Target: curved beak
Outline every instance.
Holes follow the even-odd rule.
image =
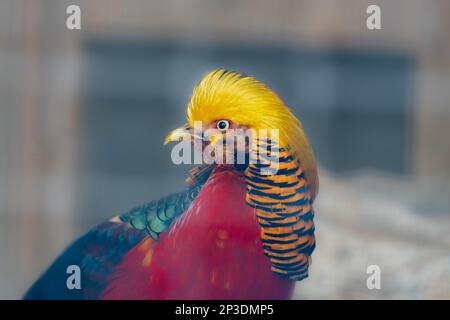
[[[175,129],[169,133],[166,137],[164,141],[164,145],[165,145],[170,142],[179,142],[185,139],[191,139],[192,135],[191,129],[190,128],[188,124],[187,124],[182,127]]]

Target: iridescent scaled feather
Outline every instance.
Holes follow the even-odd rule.
[[[139,230],[145,230],[154,240],[158,239],[159,235],[169,227],[173,220],[186,211],[199,193],[203,185],[206,181],[211,173],[213,166],[200,166],[192,170],[186,182],[190,185],[187,190],[164,197],[159,200],[151,202],[145,205],[136,207],[127,213],[120,216],[121,221],[130,223],[135,228]]]

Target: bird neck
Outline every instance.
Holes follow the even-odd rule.
[[[278,167],[271,175],[262,169],[273,169],[273,165],[260,159],[256,162],[251,162],[245,172],[247,187],[246,203],[254,208],[261,228],[261,237],[265,254],[270,258],[272,265],[272,271],[283,276],[287,276],[292,280],[298,281],[307,277],[311,254],[315,246],[313,215],[310,195],[302,164],[294,156],[288,148],[279,148]],[[260,154],[265,151],[257,150]]]

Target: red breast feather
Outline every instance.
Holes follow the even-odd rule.
[[[226,168],[217,168],[202,189],[199,195],[188,210],[163,234],[157,242],[147,238],[127,253],[122,262],[112,276],[109,284],[101,296],[105,299],[288,299],[292,296],[294,282],[273,273],[270,261],[263,253],[259,224],[253,209],[245,203],[246,185],[242,174]]]

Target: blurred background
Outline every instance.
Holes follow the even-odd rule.
[[[450,299],[450,2],[445,0],[348,0],[342,1],[306,0],[228,0],[128,0],[67,1],[63,0],[0,0],[0,299],[18,299],[60,252],[79,235],[106,218],[166,194],[183,189],[188,167],[172,165],[169,148],[161,146],[163,139],[170,130],[184,122],[186,105],[192,88],[206,71],[222,67],[253,75],[273,88],[301,119],[314,147],[320,167],[320,191],[316,203],[317,246],[309,278],[297,286],[296,299],[381,298]],[[68,30],[66,9],[71,3],[81,7],[81,30]],[[381,7],[381,30],[368,30],[366,9],[371,3]],[[381,290],[368,290],[366,268],[373,263],[381,268]]]

